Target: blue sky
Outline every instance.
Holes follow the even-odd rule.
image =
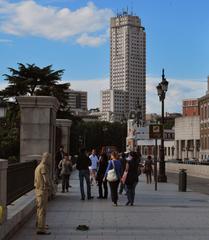
[[[156,86],[161,76],[161,69],[165,68],[166,77],[170,84],[167,96],[166,112],[181,111],[181,101],[185,98],[199,97],[205,94],[207,77],[209,73],[209,26],[209,1],[205,0],[93,0],[89,1],[81,0],[28,0],[24,1],[14,0],[0,0],[0,87],[4,87],[6,83],[1,75],[8,72],[7,67],[17,67],[17,62],[35,64],[39,66],[53,65],[54,69],[66,69],[62,79],[70,82],[73,88],[87,90],[89,94],[89,107],[99,107],[99,90],[109,87],[109,19],[118,11],[128,8],[141,18],[142,24],[146,28],[147,44],[147,112],[153,112],[159,109],[159,102],[156,95]]]

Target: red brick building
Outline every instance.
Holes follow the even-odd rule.
[[[183,107],[182,111],[183,113],[183,117],[192,116],[199,116],[199,108],[198,99],[187,99],[183,100]]]

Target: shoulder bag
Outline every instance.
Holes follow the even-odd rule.
[[[118,179],[118,177],[115,170],[114,162],[112,159],[111,163],[112,161],[113,168],[112,169],[108,171],[107,176],[107,181],[112,182],[119,180]]]

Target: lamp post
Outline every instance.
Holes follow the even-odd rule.
[[[164,72],[164,68],[162,71],[162,80],[158,85],[156,88],[157,88],[157,92],[160,100],[162,104],[161,105],[161,123],[164,128],[164,102],[167,90],[168,90],[168,82],[165,77]],[[165,174],[165,164],[164,147],[164,130],[163,128],[163,133],[161,137],[160,155],[159,169],[158,182],[167,182],[167,177]]]

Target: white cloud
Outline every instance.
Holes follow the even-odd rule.
[[[0,39],[0,44],[12,44],[14,42],[12,40],[8,39]]]
[[[80,90],[87,91],[88,93],[88,108],[93,108],[100,107],[100,91],[109,88],[109,80],[108,78],[104,78],[105,79],[82,80],[70,80],[71,88],[74,90]]]
[[[87,3],[87,5],[83,7],[73,11],[69,8],[57,8],[50,6],[44,6],[40,5],[33,0],[21,1],[17,3],[11,3],[5,0],[0,0],[0,13],[4,16],[0,18],[0,31],[9,34],[20,36],[36,36],[56,40],[66,40],[72,37],[76,37],[78,43],[84,44],[85,39],[89,42],[90,46],[96,46],[100,43],[105,41],[105,34],[110,18],[113,14],[112,10],[107,8],[101,9],[97,8],[92,2]],[[99,37],[94,35],[96,32],[97,36],[99,31],[100,33]],[[94,36],[89,36],[92,32]],[[101,30],[105,33],[101,34]]]
[[[106,38],[106,34],[103,34],[99,36],[95,37],[89,35],[85,33],[81,35],[76,41],[78,43],[83,46],[89,46],[96,47],[104,43],[105,41],[106,43],[107,36]]]
[[[182,100],[189,98],[197,98],[205,95],[206,87],[206,81],[202,80],[190,80],[186,79],[182,80],[178,79],[166,79],[169,81],[169,85],[165,101],[165,112],[182,112]],[[90,80],[73,80],[75,81],[70,80],[71,88],[77,90],[83,90],[88,92],[88,107],[91,108],[100,107],[100,91],[109,88],[109,80],[107,77],[106,79]],[[160,79],[156,77],[151,77],[147,76],[147,92],[146,96],[147,108],[147,113],[160,113],[161,109],[161,104],[157,95],[156,87],[159,83]]]
[[[198,98],[204,95],[205,95],[206,87],[206,81],[199,79],[195,80],[181,79],[166,79],[169,81],[168,90],[166,94],[165,103],[165,111],[168,112],[182,112],[182,101],[183,99],[192,98]],[[159,97],[157,96],[157,92],[156,87],[161,80],[159,78],[153,77],[149,77],[148,75],[147,80],[147,95],[146,93],[147,100],[146,98],[147,104],[147,113],[151,113],[155,112],[160,113],[161,109],[161,104],[159,101]]]
[[[0,90],[3,90],[7,85],[7,83],[2,81],[0,81]]]

